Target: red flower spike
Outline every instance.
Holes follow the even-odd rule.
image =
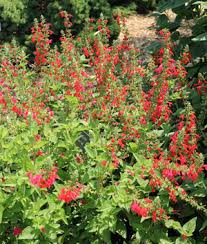
[[[68,187],[64,188],[62,188],[58,196],[58,199],[67,203],[71,203],[70,202],[77,199],[80,195],[81,189],[82,191],[83,186],[79,185],[77,187],[73,187],[69,188]]]
[[[132,212],[133,212],[142,217],[147,217],[148,215],[149,210],[148,208],[144,208],[139,205],[137,204],[139,203],[133,202],[131,206],[131,208]]]
[[[27,175],[31,184],[39,187],[40,188],[49,188],[53,185],[55,181],[58,177],[57,172],[57,167],[53,167],[51,171],[45,170],[46,169],[41,170],[39,174],[34,175],[30,172],[27,173]]]

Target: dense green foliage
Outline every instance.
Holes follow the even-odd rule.
[[[0,0],[0,22],[1,24],[0,41],[11,41],[14,37],[20,44],[28,44],[30,32],[34,18],[40,18],[41,15],[44,15],[48,22],[52,24],[54,32],[53,40],[56,42],[60,35],[60,30],[63,29],[63,25],[58,17],[58,13],[64,9],[73,15],[73,33],[76,34],[80,32],[84,26],[86,20],[92,17],[97,18],[102,14],[110,20],[109,28],[112,30],[112,38],[115,38],[119,32],[115,23],[112,18],[112,14],[127,14],[133,11],[137,11],[143,13],[147,12],[149,9],[153,10],[158,0],[132,0],[128,1],[124,0],[62,0],[64,1],[56,0],[51,1],[47,0],[14,0],[10,1],[6,0]]]
[[[102,14],[111,20],[112,18],[112,10],[110,5],[107,0],[65,0],[61,1],[57,0],[52,1],[44,0],[46,1],[38,0],[13,0],[15,1],[0,0],[0,14],[1,30],[0,41],[9,41],[14,38],[22,44],[23,44],[29,40],[30,31],[33,24],[34,18],[40,18],[41,15],[44,15],[48,22],[53,25],[54,35],[53,39],[56,40],[60,35],[60,30],[64,27],[62,22],[59,19],[58,13],[63,10],[67,10],[71,14],[73,15],[73,24],[74,22],[73,31],[74,33],[78,33],[83,27],[85,22],[89,17],[93,17],[98,18]],[[115,31],[115,35],[117,32],[117,26],[113,26],[116,24],[112,22],[110,28]]]

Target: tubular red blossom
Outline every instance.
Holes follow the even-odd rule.
[[[106,160],[102,160],[104,161],[101,161],[101,165],[105,167],[107,165],[107,161]]]
[[[36,136],[35,134],[35,140],[37,141],[41,141],[41,135],[37,134]]]
[[[46,230],[44,226],[40,226],[40,231],[44,233],[46,232]]]
[[[205,165],[207,164],[203,165],[203,167],[206,171],[207,169],[207,165]]]
[[[62,188],[58,196],[58,199],[67,203],[71,203],[70,202],[77,199],[80,195],[81,189],[82,191],[83,186],[79,184],[77,187],[73,187],[67,188],[69,187]]]
[[[144,198],[144,201],[147,203],[152,203],[152,200],[148,198]]]
[[[166,189],[168,190],[170,199],[174,202],[177,202],[176,193],[175,195],[175,190],[171,189]]]
[[[123,144],[123,139],[118,139],[118,145],[122,148],[126,147],[125,146],[124,142]]]
[[[35,185],[41,188],[49,188],[53,185],[55,181],[58,177],[57,172],[57,167],[53,167],[51,171],[49,171],[44,169],[43,168],[39,174],[36,174],[34,175],[30,172],[28,172],[27,175],[29,178],[30,183],[33,185]]]
[[[157,221],[157,215],[156,211],[153,211],[152,214],[152,221],[155,222]]]
[[[159,67],[154,70],[155,72],[159,74],[162,73],[163,69],[163,65],[161,64]]]
[[[192,180],[192,181],[196,181],[198,178],[198,171],[197,173],[195,164],[192,164],[189,169],[187,174],[188,178]]]
[[[175,171],[171,169],[165,169],[162,171],[162,175],[164,178],[168,178],[169,180],[173,180],[174,178],[175,175],[176,177],[176,171]]]
[[[186,65],[187,64],[191,61],[192,58],[190,52],[184,52],[182,55],[182,57],[180,61],[181,61],[181,63]]]
[[[142,207],[139,205],[137,204],[139,203],[134,202],[131,204],[131,208],[132,212],[133,212],[142,217],[147,217],[149,212],[149,209],[147,208]]]

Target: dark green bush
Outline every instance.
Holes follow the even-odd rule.
[[[44,15],[48,22],[53,25],[54,33],[54,38],[59,37],[60,31],[63,27],[63,24],[58,16],[58,14],[61,10],[65,10],[73,15],[73,24],[74,22],[73,32],[76,34],[80,32],[84,25],[86,19],[92,17],[99,18],[100,14],[102,14],[107,18],[112,19],[112,10],[110,5],[107,0],[63,0],[64,1],[56,0],[51,1],[47,0],[13,0],[15,1],[0,0],[0,16],[1,30],[0,41],[10,41],[15,36],[18,42],[22,44],[26,44],[29,37],[30,30],[33,23],[34,18],[38,18],[42,15]],[[112,30],[113,32],[113,25]]]
[[[111,24],[110,27],[113,39],[118,36],[117,27],[113,21],[111,21],[113,13],[126,14],[137,11],[144,14],[150,10],[154,10],[157,3],[161,1],[157,0],[128,0],[130,1],[122,0],[51,0],[53,1],[45,0],[15,0],[11,1],[5,0],[0,0],[0,20],[1,26],[0,37],[0,41],[11,41],[14,36],[17,41],[22,44],[28,44],[29,35],[31,27],[32,27],[34,18],[39,18],[42,14],[47,20],[47,21],[53,25],[54,34],[53,39],[55,41],[59,39],[61,29],[63,28],[63,24],[58,17],[58,11],[65,10],[73,15],[73,19],[72,20],[74,24],[73,29],[73,33],[76,34],[80,32],[84,26],[85,20],[91,17],[99,18],[100,14],[103,14],[105,18],[109,19]]]

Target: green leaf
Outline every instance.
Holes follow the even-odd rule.
[[[111,244],[111,232],[108,230],[104,230],[102,234],[103,238],[103,239],[106,243]]]
[[[183,233],[183,229],[181,225],[178,221],[175,221],[171,219],[170,220],[166,220],[165,222],[165,226],[168,228],[172,228],[176,230],[182,234]]]
[[[203,1],[196,1],[198,2],[194,2],[193,5],[201,5],[202,8],[207,9],[207,2]]]
[[[95,149],[90,148],[89,146],[85,146],[85,150],[87,154],[90,158],[95,159],[97,157],[97,153]]]
[[[207,32],[206,32],[204,33],[203,33],[199,35],[192,39],[192,41],[197,42],[203,41],[207,41]]]
[[[207,195],[207,190],[205,189],[199,189],[195,191],[190,194],[190,196],[199,197],[206,197]]]
[[[203,223],[203,224],[199,231],[200,231],[204,230],[207,226],[207,218]]]
[[[0,136],[2,139],[6,137],[8,134],[8,129],[4,127],[0,127]]]
[[[35,235],[33,232],[33,231],[32,227],[29,226],[25,228],[21,234],[20,234],[18,239],[23,240],[30,240],[34,239]]]
[[[140,166],[142,165],[148,168],[150,168],[152,165],[152,160],[148,159],[147,159],[143,156],[137,153],[133,153],[134,156],[137,161],[137,166],[141,167]]]
[[[57,141],[57,137],[55,131],[51,129],[48,125],[45,125],[44,128],[44,133],[45,137],[49,139],[49,141],[53,142],[54,143],[58,142]]]
[[[133,153],[135,153],[137,151],[138,147],[136,143],[132,142],[130,142],[129,145]]]
[[[192,218],[190,221],[189,221],[183,226],[183,230],[185,231],[188,236],[191,236],[195,230],[196,226],[197,217]]]
[[[65,96],[65,97],[70,104],[77,105],[79,102],[78,98],[77,98],[73,96]]]
[[[191,244],[193,243],[189,240],[184,240],[184,239],[180,237],[176,239],[175,244]]]
[[[142,188],[146,188],[148,186],[149,180],[145,180],[138,175],[136,179],[137,179],[137,181]]]
[[[162,3],[158,6],[160,12],[163,12],[168,9],[174,9],[182,6],[190,0],[175,0],[173,1],[169,1]]]
[[[0,225],[2,222],[3,214],[4,208],[1,204],[0,206]]]
[[[117,223],[116,230],[116,232],[122,236],[124,238],[126,238],[126,233],[127,235],[126,231],[126,227],[124,223],[120,221]]]
[[[172,242],[169,240],[164,239],[160,239],[159,242],[159,244],[173,244],[175,242]]]
[[[146,51],[150,53],[154,53],[159,49],[161,48],[161,43],[157,41],[154,41],[152,42],[148,45],[147,46],[145,49]]]
[[[47,144],[47,141],[40,141],[36,143],[33,147],[33,149],[38,149],[42,147]]]

